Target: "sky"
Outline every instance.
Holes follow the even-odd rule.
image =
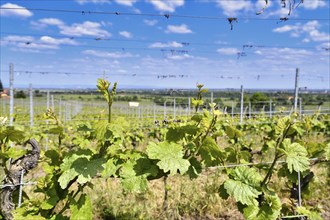
[[[118,88],[195,88],[198,83],[212,89],[235,88],[266,89],[293,89],[295,85],[295,75],[298,67],[299,77],[298,84],[299,88],[318,89],[330,89],[330,69],[329,0],[248,0],[86,0],[0,0],[0,34],[1,42],[0,65],[1,80],[6,88],[9,84],[9,64],[13,63],[14,77],[14,85],[18,87],[28,87],[30,82],[34,88],[94,88],[98,78],[105,78],[111,82],[118,82]]]

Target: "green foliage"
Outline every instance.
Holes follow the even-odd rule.
[[[323,220],[323,219],[320,215],[319,213],[309,210],[305,207],[301,206],[296,208],[298,209],[297,210],[298,214],[306,216],[308,219],[315,220]]]
[[[204,104],[204,102],[202,98],[202,95],[207,92],[209,91],[207,89],[203,89],[204,85],[202,84],[197,84],[197,87],[198,91],[196,99],[194,98],[192,98],[191,102],[194,107],[195,105],[195,112],[198,112],[199,108]]]
[[[238,120],[220,112],[214,103],[210,103],[208,109],[201,109],[205,104],[202,95],[208,91],[198,84],[197,98],[192,100],[197,112],[190,118],[186,117],[178,123],[174,122],[161,126],[145,126],[119,117],[111,121],[94,120],[94,122],[70,123],[64,125],[50,108],[43,117],[53,123],[32,132],[42,139],[46,134],[57,139],[49,141],[50,149],[42,154],[39,165],[42,175],[37,177],[37,185],[32,195],[39,195],[23,203],[23,208],[17,210],[17,215],[21,218],[40,217],[40,219],[93,219],[92,203],[85,187],[93,187],[96,178],[114,178],[119,179],[125,194],[132,193],[139,195],[147,190],[149,181],[179,174],[195,178],[216,168],[208,168],[221,166],[217,175],[226,179],[219,188],[219,195],[225,199],[231,197],[235,199],[238,207],[246,219],[277,219],[283,213],[281,200],[287,196],[277,188],[273,176],[280,176],[287,184],[296,183],[297,171],[304,177],[310,168],[309,158],[316,156],[324,161],[330,158],[330,144],[322,142],[312,144],[303,136],[317,132],[326,133],[329,127],[325,119],[319,116],[305,117],[301,119],[294,115],[284,117],[274,116],[271,120],[263,118],[249,121],[243,125],[239,125]],[[11,158],[19,158],[27,151],[9,147],[11,143],[23,143],[28,135],[24,128],[6,126],[3,117],[0,121],[0,138],[2,166]],[[116,90],[116,82],[111,90],[109,81],[99,79],[97,87],[106,100],[109,108],[109,117]],[[315,212],[302,209],[298,212],[308,216],[316,216]],[[164,192],[170,193],[168,184],[164,184]],[[277,164],[280,159],[285,161],[278,170]],[[324,135],[325,142],[329,139]]]
[[[151,159],[158,160],[157,164],[165,173],[169,172],[170,176],[175,174],[179,171],[181,175],[187,172],[190,165],[189,161],[185,159],[183,159],[183,150],[182,146],[174,143],[171,143],[166,141],[157,144],[153,142],[150,142],[148,146],[146,151],[149,158]]]
[[[116,94],[117,86],[117,82],[115,82],[111,90],[110,91],[110,87],[111,83],[104,79],[98,79],[97,84],[97,86],[98,90],[102,93],[108,104],[108,121],[110,124],[111,120],[111,110],[114,99],[114,97]]]
[[[75,201],[74,200],[70,206],[71,214],[70,220],[78,220],[82,219],[89,220],[93,219],[93,217],[92,204],[90,199],[89,196],[85,195],[82,195],[77,202]]]
[[[225,156],[225,152],[221,150],[215,141],[215,140],[210,137],[206,137],[202,144],[200,150],[199,148],[198,154],[200,155],[206,166],[215,166],[221,164],[221,162],[224,158]]]
[[[4,89],[1,79],[0,80],[0,93],[4,91]],[[0,97],[1,99],[1,95]]]
[[[258,172],[258,171],[253,168],[243,167],[237,167],[230,172],[229,177],[224,183],[224,189],[226,189],[227,194],[234,197],[236,201],[246,205],[258,206],[258,202],[257,200],[258,196],[262,193],[260,188],[260,184],[262,180],[262,178]]]
[[[283,151],[286,156],[286,160],[289,171],[292,173],[293,170],[297,171],[295,172],[303,171],[307,170],[309,167],[309,160],[307,156],[307,150],[302,146],[298,143],[293,143],[291,144],[289,139],[285,139],[283,142],[284,148],[283,146]]]
[[[265,220],[263,219],[272,220],[277,220],[280,215],[282,206],[281,203],[280,198],[275,194],[273,195],[267,194],[264,195],[264,200],[257,206],[253,205],[245,207],[243,213],[244,213],[244,217],[248,220]]]
[[[14,98],[26,99],[25,98],[27,97],[23,90],[21,90],[16,92],[15,91]]]

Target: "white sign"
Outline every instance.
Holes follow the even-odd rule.
[[[129,107],[139,107],[139,102],[129,102]]]

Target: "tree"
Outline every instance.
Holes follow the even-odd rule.
[[[3,92],[4,90],[3,85],[1,79],[0,80],[0,92]]]
[[[265,94],[260,92],[257,92],[255,93],[251,96],[249,100],[251,103],[256,109],[256,110],[260,110],[265,105],[267,105],[268,98]]]
[[[20,98],[25,99],[26,97],[26,93],[25,95],[24,91],[20,90],[21,91],[16,92],[14,96],[16,98]]]

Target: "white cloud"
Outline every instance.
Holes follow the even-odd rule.
[[[72,25],[68,25],[59,19],[55,18],[45,18],[41,19],[37,22],[33,22],[31,23],[34,27],[39,28],[44,28],[48,26],[55,26],[59,29],[61,34],[69,36],[78,36],[76,37],[83,36],[105,37],[108,37],[112,35],[107,31],[102,29],[102,26],[109,25],[111,25],[111,23],[106,23],[102,21],[103,22],[97,23],[99,22],[86,21],[82,23],[73,23]]]
[[[151,43],[153,44],[149,45],[149,48],[166,48],[170,47],[175,48],[180,48],[184,46],[182,44],[175,41],[171,41],[173,42],[164,43],[160,42]]]
[[[75,1],[82,5],[85,4],[90,3],[99,4],[110,3],[110,1],[108,0],[77,0]]]
[[[59,26],[60,30],[61,29],[60,33],[64,35],[73,36],[90,36],[105,37],[109,37],[110,35],[110,33],[106,31],[101,29],[101,24],[96,22],[86,21],[83,23],[75,23],[70,26]]]
[[[292,37],[299,37],[303,34],[305,36],[303,40],[303,42],[308,42],[313,41],[320,42],[324,41],[328,41],[330,40],[330,36],[328,33],[322,32],[319,31],[320,25],[318,21],[314,20],[306,23],[305,24],[297,23],[294,25],[285,25],[281,27],[273,29],[273,32],[280,33],[282,33],[289,32]]]
[[[173,60],[181,60],[194,58],[194,57],[188,54],[185,54],[181,55],[168,55],[167,58]]]
[[[3,40],[8,41],[14,41],[29,42],[34,41],[34,38],[30,36],[20,36],[14,35],[10,35],[5,37],[4,36]]]
[[[113,1],[117,3],[118,4],[128,6],[132,6],[138,1],[136,0],[112,0],[114,1],[109,0],[77,0],[75,1],[82,5],[85,4],[91,3],[96,4],[102,4],[109,3],[113,2]]]
[[[253,5],[250,1],[246,0],[239,0],[231,1],[217,0],[216,2],[218,7],[222,8],[223,12],[226,16],[236,16],[239,11],[249,11],[253,9]]]
[[[127,6],[133,6],[135,2],[136,4],[137,0],[115,0],[116,3],[119,4]]]
[[[44,19],[40,19],[39,22],[40,23],[47,25],[62,26],[64,26],[64,22],[59,19],[55,18],[42,18]]]
[[[226,55],[237,55],[237,53],[241,52],[236,48],[219,48],[217,51],[218,53]]]
[[[185,34],[187,34],[193,33],[188,27],[186,24],[181,24],[183,25],[169,25],[167,26],[167,30],[164,32],[169,33]]]
[[[132,38],[133,36],[130,32],[126,31],[120,31],[119,34],[124,37],[127,38]]]
[[[306,0],[300,5],[306,9],[313,10],[314,10],[321,7],[325,7],[327,4],[325,0]]]
[[[143,20],[145,24],[149,26],[153,26],[157,24],[159,22],[156,20],[151,20],[145,19]]]
[[[61,38],[57,39],[52,37],[46,36],[42,36],[40,39],[41,42],[52,45],[59,45],[63,44],[68,45],[78,45],[78,43],[72,39],[68,38]]]
[[[107,58],[115,58],[113,59],[126,58],[137,57],[137,55],[134,55],[130,53],[124,52],[110,52],[102,51],[90,50],[86,50],[82,52],[83,54],[90,55],[98,57]]]
[[[185,1],[183,0],[149,0],[147,1],[152,4],[155,8],[157,10],[164,12],[175,12],[175,9],[184,5]]]
[[[30,17],[34,14],[27,9],[21,6],[14,4],[10,3],[6,3],[6,4],[1,5],[1,8],[11,8],[9,9],[1,9],[0,12],[0,16],[5,16],[9,17],[11,16],[20,17],[27,18],[25,17]]]
[[[300,61],[300,62],[306,59],[311,56],[313,56],[313,52],[304,49],[284,48],[263,48],[256,51],[255,54],[262,55],[264,59],[272,60],[280,62],[284,61],[282,60]]]
[[[281,33],[293,31],[297,31],[299,28],[298,26],[290,25],[284,25],[284,26],[277,28],[274,29],[273,32]]]
[[[55,38],[47,36],[43,36],[39,39],[35,39],[34,37],[30,36],[23,36],[11,35],[3,38],[4,42],[3,46],[10,46],[12,50],[20,51],[25,52],[41,52],[41,50],[55,49],[59,49],[60,44],[61,45],[77,45],[79,44],[75,41],[71,39],[67,38]]]

